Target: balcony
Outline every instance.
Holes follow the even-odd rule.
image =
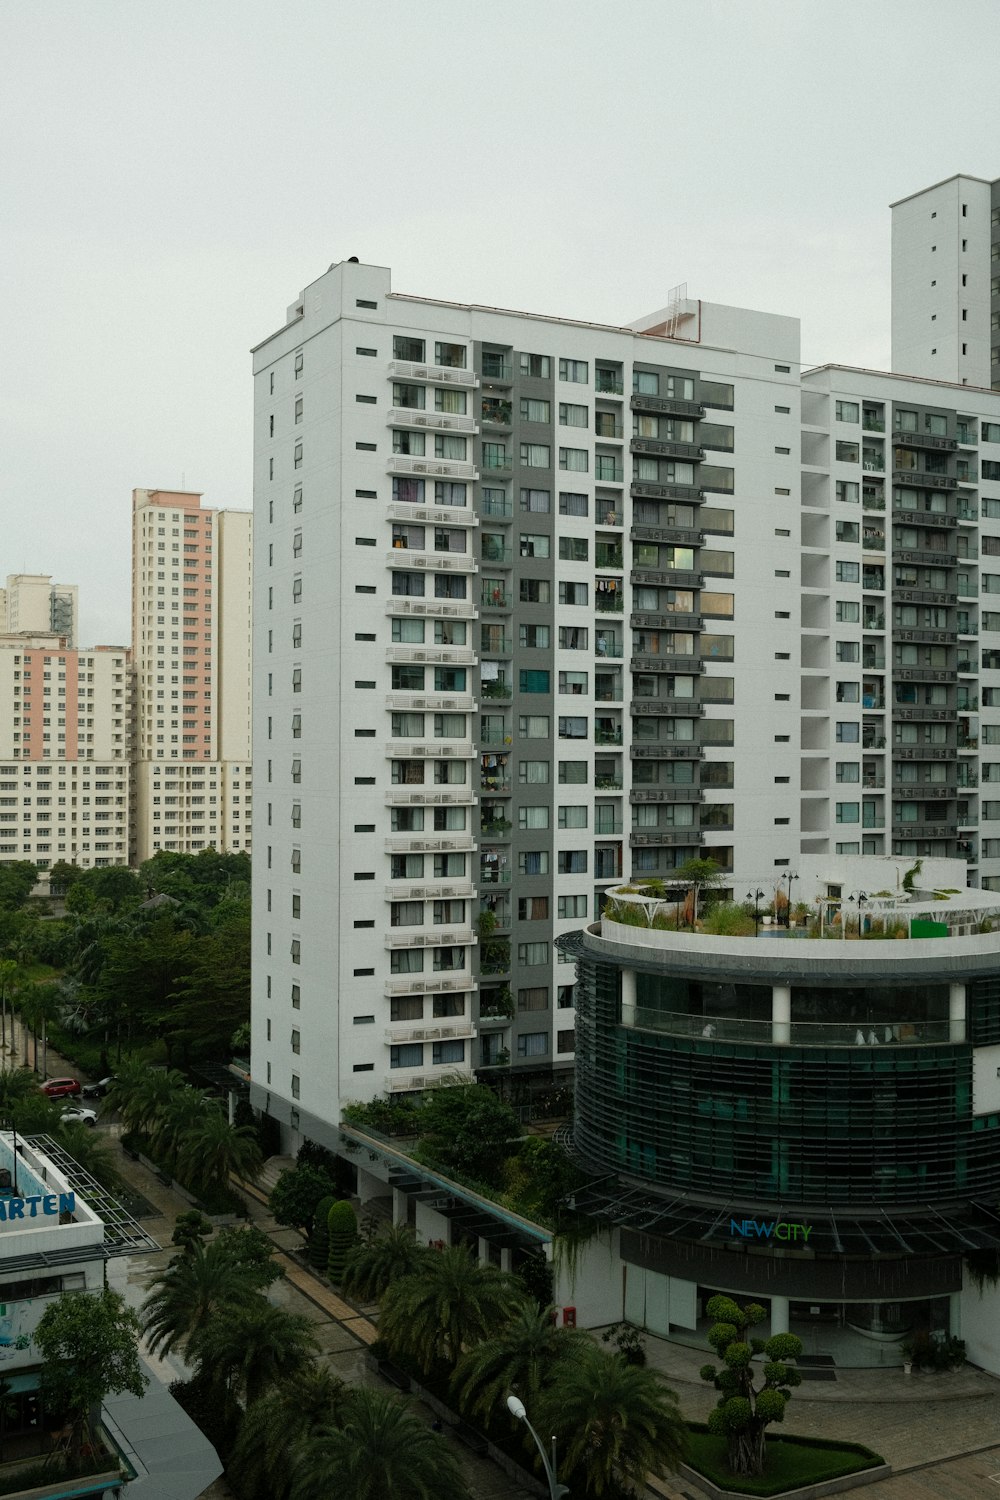
[[[595,459],[595,484],[610,484],[621,485],[624,481],[624,470],[622,465],[610,459],[597,455]]]
[[[600,440],[612,439],[613,440],[623,440],[623,425],[609,414],[595,413],[595,437]]]
[[[513,606],[513,594],[503,588],[498,586],[482,589],[480,603],[481,607],[486,609],[511,610]]]
[[[479,379],[473,370],[454,367],[445,367],[401,360],[394,360],[389,362],[388,373],[390,379],[406,381],[425,381],[432,384],[473,388],[479,385]]]
[[[643,569],[633,569],[630,574],[630,580],[633,585],[645,585],[693,589],[701,589],[704,585],[704,576],[698,572],[674,568],[653,569],[644,567]]]
[[[510,745],[512,741],[510,726],[504,725],[496,727],[484,725],[480,731],[479,737],[480,743],[490,745]]]
[[[594,608],[597,613],[623,613],[624,603],[624,593],[620,586],[613,591],[603,590],[595,591]]]
[[[469,513],[467,508],[459,506],[451,506],[440,503],[415,503],[403,501],[390,501],[385,508],[386,519],[406,524],[415,523],[426,523],[452,526],[459,522],[463,528],[479,528],[479,517]]]
[[[513,381],[513,366],[511,361],[502,355],[483,350],[481,364],[481,373],[484,386],[497,384],[504,385],[510,385]]]
[[[409,570],[429,570],[435,572],[453,572],[471,574],[479,572],[479,566],[472,554],[447,552],[423,552],[408,548],[404,542],[396,542],[385,558],[386,565],[394,570],[402,568]]]
[[[630,623],[633,629],[643,629],[687,631],[700,631],[703,627],[703,618],[698,614],[682,612],[644,612],[633,612],[630,616]]]
[[[958,485],[957,478],[944,474],[936,474],[918,470],[904,469],[893,469],[893,482],[896,486],[933,490],[948,491],[956,489]]]
[[[623,548],[621,544],[613,545],[597,542],[595,546],[595,567],[602,568],[622,569],[623,564]]]
[[[384,753],[388,759],[401,759],[450,758],[468,760],[476,758],[476,751],[471,743],[439,740],[430,741],[404,739],[387,741]]]
[[[907,1022],[887,1021],[865,1022],[863,1032],[857,1021],[840,1021],[807,1022],[791,1021],[789,1039],[792,1046],[841,1047],[946,1044],[951,1040],[948,1020]],[[708,1038],[714,1042],[758,1042],[770,1045],[773,1040],[771,1022],[703,1014],[669,1013],[653,1008],[635,1007],[622,1022],[637,1029],[693,1038]]]
[[[632,787],[629,798],[630,803],[701,803],[704,798],[704,791],[699,787],[669,785],[659,787]]]
[[[471,713],[477,710],[478,704],[471,694],[407,693],[396,693],[386,694],[385,705],[388,709],[402,711],[454,712]]]
[[[513,551],[511,547],[497,544],[484,538],[482,544],[480,557],[483,564],[494,564],[508,567],[513,565]]]
[[[474,844],[471,834],[466,831],[456,831],[448,834],[432,833],[415,833],[406,838],[392,837],[384,840],[383,846],[386,853],[455,852],[469,853],[473,850]]]
[[[385,792],[384,797],[387,806],[416,806],[429,807],[451,805],[474,805],[478,800],[469,785],[458,785],[447,787],[432,785],[414,787],[403,784],[394,786]]]
[[[687,418],[698,419],[705,417],[705,407],[694,401],[680,400],[637,393],[631,396],[630,406],[633,411],[668,415]]]
[[[696,501],[702,500],[702,492],[699,487],[673,484],[664,485],[645,482],[633,481],[630,487],[630,492],[633,498],[644,499],[658,499]]]
[[[482,517],[502,521],[509,521],[513,519],[513,509],[512,502],[509,497],[497,498],[490,496],[484,496],[481,503],[481,513]]]
[[[511,872],[508,860],[508,853],[506,849],[501,852],[500,850],[482,851],[481,856],[478,883],[484,886],[509,885],[511,880]]]
[[[878,433],[884,433],[885,429],[885,424],[884,417],[871,412],[863,412],[862,425],[863,430]]]
[[[512,696],[511,686],[505,682],[495,680],[481,682],[481,695],[482,699],[499,700],[510,700]]]
[[[410,1026],[406,1025],[387,1028],[384,1033],[384,1041],[390,1044],[398,1044],[474,1037],[477,1033],[474,1023],[470,1019],[442,1023],[438,1025],[420,1026]]]
[[[417,596],[394,596],[387,600],[385,614],[392,616],[419,616],[446,619],[474,619],[478,613],[472,600],[449,600]]]
[[[512,405],[511,401],[484,397],[482,402],[481,421],[484,426],[510,427],[512,423]]]
[[[681,829],[666,828],[651,830],[631,831],[629,837],[629,844],[631,848],[650,847],[698,846],[702,843],[701,833],[697,828],[689,827]]]
[[[620,397],[624,396],[624,385],[622,376],[615,372],[603,371],[598,367],[595,371],[595,392],[600,395]]]
[[[630,442],[630,452],[634,454],[663,456],[697,462],[705,458],[705,450],[692,442],[633,438]]]
[[[477,480],[480,475],[473,463],[462,461],[454,461],[432,458],[420,458],[407,455],[394,454],[387,457],[386,464],[387,472],[391,474],[434,477],[456,480]]]
[[[629,751],[630,759],[645,759],[668,760],[678,759],[691,760],[700,760],[704,758],[704,749],[694,743],[689,742],[681,744],[662,743],[658,744],[632,744]]]
[[[503,445],[483,443],[480,461],[483,473],[508,472],[512,470],[513,461],[511,453]]]
[[[594,733],[594,742],[598,745],[622,745],[622,726],[608,726],[600,727],[595,724]]]
[[[703,545],[706,540],[705,532],[692,528],[676,526],[657,527],[641,524],[633,524],[629,533],[630,540],[634,542],[648,542],[674,544],[692,547]]]
[[[441,431],[465,434],[477,434],[479,428],[474,418],[470,416],[407,407],[403,408],[393,407],[387,412],[387,423],[388,427]]]
[[[658,672],[673,673],[678,672],[696,674],[702,673],[705,665],[701,659],[687,656],[642,655],[632,657],[630,661],[630,670],[634,672]]]
[[[892,433],[892,444],[907,448],[952,452],[956,451],[959,445],[957,439],[934,436],[924,433],[907,432],[900,429],[894,429]]]
[[[468,947],[473,945],[479,940],[471,928],[455,929],[408,927],[391,927],[384,935],[385,946],[391,949],[443,946],[455,946]]]

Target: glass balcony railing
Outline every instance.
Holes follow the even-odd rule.
[[[484,496],[482,502],[481,509],[483,516],[498,519],[512,519],[513,515],[512,501],[506,495],[502,498],[490,496]]]

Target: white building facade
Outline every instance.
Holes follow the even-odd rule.
[[[11,633],[53,633],[63,636],[68,647],[76,647],[78,639],[78,585],[54,584],[50,575],[14,574],[7,577],[6,587],[0,590],[0,630]]]
[[[250,512],[209,510],[195,493],[139,489],[133,492],[133,655],[135,679],[135,729],[133,861],[139,864],[161,849],[193,854],[204,848],[249,852],[252,781],[250,754],[250,603],[252,552]]]

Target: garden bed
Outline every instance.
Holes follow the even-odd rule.
[[[881,1456],[861,1445],[793,1436],[768,1436],[766,1440],[766,1473],[761,1476],[734,1476],[728,1468],[726,1438],[709,1433],[704,1424],[690,1423],[687,1461],[681,1468],[691,1480],[702,1484],[708,1493],[765,1496],[773,1497],[791,1493],[804,1497],[830,1494],[887,1477],[892,1472]]]

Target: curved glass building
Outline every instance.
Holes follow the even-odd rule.
[[[991,894],[971,891],[908,913],[913,938],[791,940],[791,936],[732,938],[651,925],[655,903],[633,888],[620,888],[598,923],[564,941],[578,965],[576,1151],[596,1177],[578,1203],[618,1228],[627,1315],[660,1333],[698,1341],[707,1297],[720,1290],[768,1302],[774,1332],[791,1326],[811,1347],[834,1344],[843,1363],[900,1363],[899,1343],[907,1333],[961,1334],[960,1298],[971,1269],[989,1274],[1000,1247],[1000,938],[982,929]]]

